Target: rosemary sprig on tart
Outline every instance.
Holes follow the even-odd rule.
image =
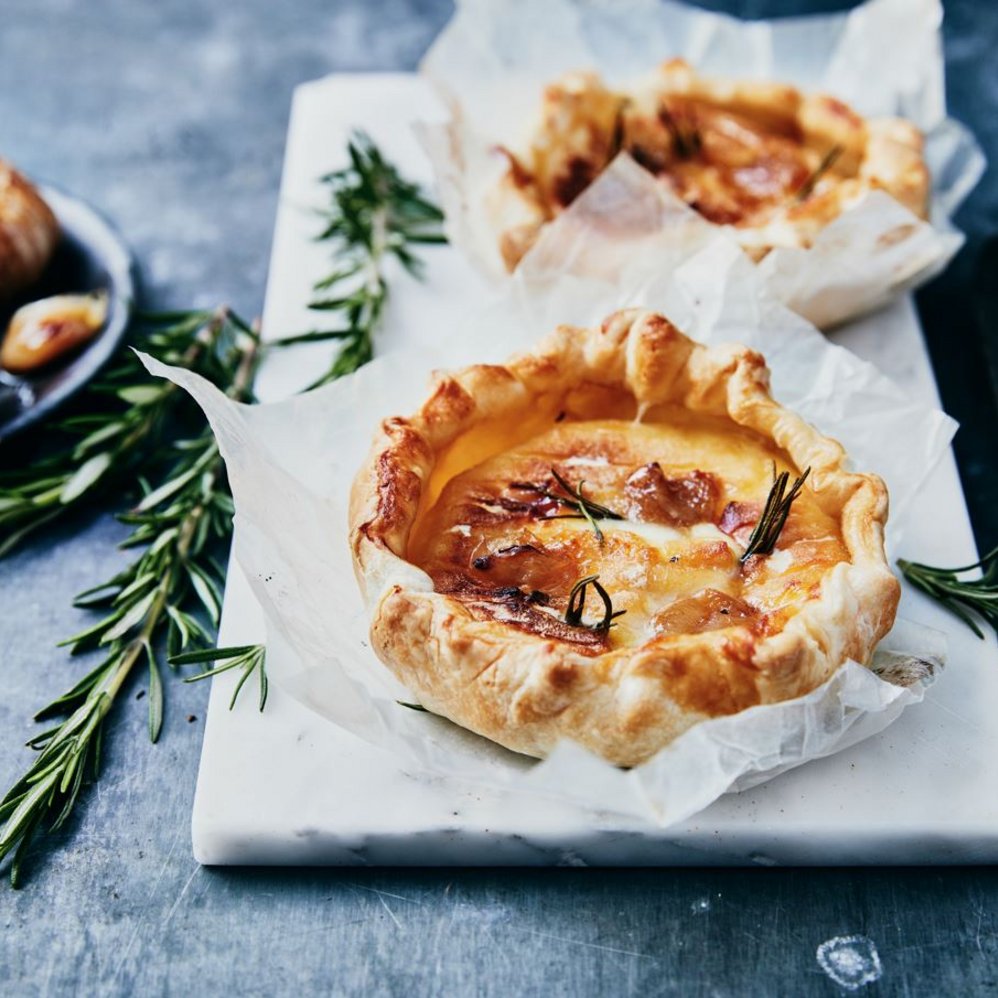
[[[591,575],[578,580],[571,589],[564,619],[569,626],[585,628],[598,632],[607,632],[613,625],[613,620],[626,613],[626,610],[614,611],[611,598],[605,588],[600,584],[598,575]],[[604,615],[597,623],[586,624],[583,619],[587,590],[590,584],[604,604]]]
[[[829,149],[816,167],[794,194],[794,201],[799,202],[805,201],[813,192],[818,182],[834,165],[844,152],[843,146],[836,144]]]
[[[984,634],[974,618],[975,614],[984,620],[998,633],[998,548],[994,548],[974,564],[953,568],[941,568],[901,559],[897,560],[897,565],[907,580],[947,608],[952,613],[966,624],[979,638],[984,639]],[[959,578],[964,574],[978,569],[982,572],[978,578],[967,580]]]
[[[564,495],[549,490],[542,486],[527,482],[510,482],[510,488],[519,491],[531,491],[576,512],[569,514],[559,514],[571,518],[583,518],[587,520],[599,543],[603,544],[604,536],[597,523],[599,519],[624,520],[623,516],[607,507],[588,498],[584,493],[585,480],[573,486],[555,469],[551,467],[550,471],[557,484],[564,491]]]
[[[702,151],[703,142],[692,108],[688,111],[689,120],[684,116],[682,120],[663,104],[658,110],[658,118],[667,129],[672,140],[673,150],[679,159],[691,159],[695,157]]]
[[[785,471],[776,476],[761,516],[751,534],[746,548],[740,558],[743,563],[754,555],[768,555],[772,553],[790,512],[791,507],[810,473],[809,467],[794,482],[788,491],[789,472]]]

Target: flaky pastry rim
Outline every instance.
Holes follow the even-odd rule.
[[[499,365],[477,365],[437,376],[431,394],[413,416],[384,419],[352,487],[349,511],[349,536],[355,570],[370,612],[372,645],[381,660],[426,708],[517,752],[544,758],[562,738],[572,739],[616,765],[639,765],[698,721],[804,695],[825,681],[848,659],[864,664],[893,623],[901,588],[886,562],[883,537],[888,510],[887,489],[878,476],[848,471],[843,448],[772,398],[764,358],[741,346],[706,347],[685,336],[664,315],[624,309],[592,329],[560,326],[534,349]],[[509,419],[539,396],[573,389],[585,381],[629,391],[641,410],[670,401],[695,411],[723,415],[773,440],[798,468],[811,467],[808,487],[840,518],[842,539],[850,558],[827,571],[819,598],[808,600],[779,633],[751,639],[737,628],[619,648],[594,656],[557,641],[519,631],[494,619],[476,619],[459,599],[434,591],[431,577],[404,557],[423,491],[440,451],[483,421]]]

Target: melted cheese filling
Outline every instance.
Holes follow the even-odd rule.
[[[688,100],[673,98],[670,103],[674,125],[696,139],[686,141],[694,147],[684,154],[676,150],[676,142],[659,120],[657,130],[642,120],[635,130],[637,134],[629,143],[625,136],[625,147],[652,172],[666,180],[680,197],[713,223],[753,227],[777,209],[789,207],[818,164],[820,157],[804,148],[798,137],[768,133],[764,127],[726,111]]]
[[[533,189],[539,207],[549,219],[568,206],[623,149],[698,212],[716,224],[755,229],[783,224],[783,219],[794,216],[803,201],[822,194],[856,173],[856,164],[829,163],[817,173],[828,150],[806,147],[795,121],[757,118],[702,100],[676,94],[641,93],[627,96],[591,83],[581,90],[549,88],[542,129],[521,164],[511,174],[522,188]]]
[[[407,557],[430,574],[438,590],[465,602],[473,614],[557,639],[584,640],[596,651],[736,626],[764,635],[779,630],[806,601],[820,595],[822,579],[831,566],[848,558],[836,519],[823,511],[817,496],[806,487],[799,496],[772,555],[740,560],[770,488],[774,466],[799,474],[771,442],[729,421],[668,407],[651,424],[607,419],[557,423],[526,441],[480,458],[464,450],[464,468],[432,490],[433,499],[414,527]],[[613,609],[626,611],[608,632],[588,633],[562,624],[573,583],[595,574],[612,598]],[[573,488],[583,487],[585,497],[616,512],[622,519],[597,519],[600,534],[566,502],[570,495],[553,479],[552,468]],[[603,603],[590,589],[582,622],[595,625],[603,616]]]

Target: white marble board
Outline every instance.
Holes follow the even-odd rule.
[[[951,663],[925,698],[887,731],[841,754],[806,765],[753,790],[727,796],[683,825],[662,829],[613,814],[588,812],[570,805],[492,791],[402,770],[397,761],[320,718],[272,685],[267,711],[260,715],[249,695],[228,711],[234,679],[229,673],[213,681],[193,816],[194,854],[204,864],[534,865],[669,865],[990,863],[998,860],[998,662],[994,640],[980,641],[924,597],[905,589],[901,613],[948,633]],[[315,320],[305,309],[313,281],[328,271],[327,249],[313,241],[317,220],[309,208],[321,203],[316,177],[342,163],[347,133],[362,125],[409,176],[428,181],[429,167],[410,130],[411,121],[441,114],[425,84],[412,74],[344,74],[303,85],[294,97],[264,316],[264,335],[275,336],[310,328]],[[424,284],[396,281],[381,346],[432,336],[437,323],[473,305],[481,293],[479,281],[452,250],[434,250]],[[927,401],[937,402],[935,385],[912,303],[904,301],[837,334],[836,338]],[[949,454],[918,497],[904,553],[933,563],[958,564],[976,560],[975,547],[954,460]],[[242,644],[262,638],[259,610],[239,568],[232,567],[225,596],[221,642]],[[263,395],[277,398],[309,381],[329,350],[318,345],[282,354],[262,374]]]

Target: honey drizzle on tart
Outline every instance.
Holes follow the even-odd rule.
[[[731,423],[676,410],[654,423],[602,420],[560,423],[525,442],[486,459],[448,481],[411,538],[409,558],[432,577],[435,590],[460,601],[475,618],[495,620],[546,639],[569,643],[584,655],[735,627],[750,642],[780,631],[805,602],[820,595],[823,577],[834,564],[849,559],[836,519],[823,512],[812,494],[804,492],[795,503],[773,555],[740,559],[772,482],[773,467],[791,468],[771,442]],[[571,588],[581,578],[596,574],[613,599],[614,610],[626,610],[609,631],[565,624],[564,616]],[[609,508],[623,518],[598,520],[602,541],[586,520],[550,496],[562,494],[551,469],[575,486],[584,481],[586,498]],[[600,613],[592,601],[585,620],[596,622]]]

